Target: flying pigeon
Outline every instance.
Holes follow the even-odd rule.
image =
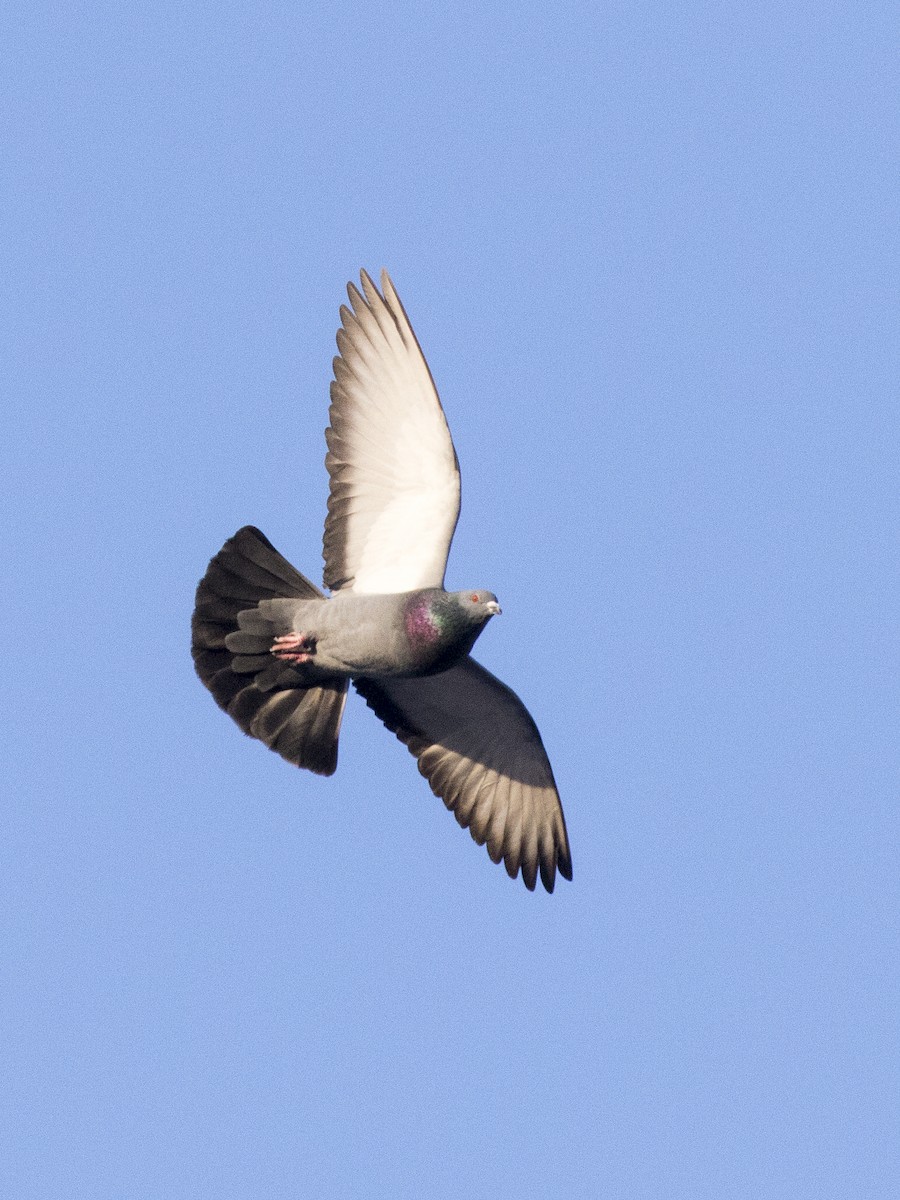
[[[362,271],[362,292],[348,284],[351,308],[341,306],[326,442],[330,490],[323,548],[326,595],[288,563],[257,528],[242,527],[212,559],[198,587],[192,623],[192,655],[201,681],[238,725],[292,763],[325,776],[335,772],[340,727],[349,681],[381,720],[410,749],[433,791],[494,860],[533,891],[539,873],[546,891],[553,892],[556,874],[572,879],[571,857],[563,814],[551,767],[535,723],[518,697],[469,655],[476,639],[500,607],[494,593],[481,589],[445,591],[445,567],[460,508],[460,477],[456,453],[430,370],[389,276],[382,271],[381,289]]]

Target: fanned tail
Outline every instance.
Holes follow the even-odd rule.
[[[272,625],[254,609],[262,601],[275,599],[309,601],[323,598],[323,593],[286,561],[257,528],[246,526],[229,539],[211,561],[198,587],[192,622],[192,653],[197,673],[218,704],[249,735],[257,738],[290,762],[324,776],[336,770],[339,734],[348,682],[340,679],[307,685],[298,671],[271,656]]]

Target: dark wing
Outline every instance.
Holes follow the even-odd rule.
[[[347,589],[365,593],[392,593],[442,585],[448,553],[460,508],[460,482],[455,450],[429,368],[387,273],[381,272],[382,296],[366,272],[361,273],[364,296],[352,284],[347,287],[353,310],[341,306],[342,327],[336,336],[341,356],[334,360],[326,465],[330,475],[330,494],[324,535],[325,585],[333,590]]]
[[[539,870],[544,887],[552,893],[557,869],[564,878],[572,879],[571,858],[562,808],[549,762],[534,721],[514,693],[469,656],[452,668],[434,676],[382,680],[358,679],[353,682],[370,707],[418,759],[420,772],[478,844],[486,844],[492,861],[502,861],[513,879],[520,870],[526,886],[533,891]]]

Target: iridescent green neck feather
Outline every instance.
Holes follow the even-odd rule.
[[[452,595],[442,591],[430,589],[413,595],[405,610],[405,627],[410,642],[414,647],[430,650],[442,645],[452,644],[472,626]]]

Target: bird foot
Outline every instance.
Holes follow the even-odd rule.
[[[315,639],[301,632],[297,634],[291,634],[275,637],[269,652],[281,661],[297,665],[310,662],[315,652]]]

